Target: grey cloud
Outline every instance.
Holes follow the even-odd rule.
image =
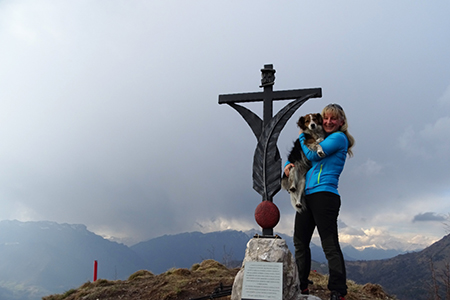
[[[217,103],[219,94],[260,91],[260,70],[264,64],[273,63],[276,70],[275,90],[322,87],[324,98],[307,101],[286,125],[278,140],[279,149],[284,160],[298,132],[295,122],[301,113],[320,112],[325,103],[338,102],[346,109],[351,133],[356,137],[355,156],[347,161],[339,186],[342,199],[340,219],[353,228],[380,226],[389,227],[392,221],[384,216],[394,211],[420,211],[415,207],[423,198],[439,198],[448,191],[449,175],[440,155],[450,146],[431,145],[432,136],[445,143],[449,113],[437,107],[448,98],[450,40],[445,38],[450,21],[446,13],[450,4],[401,1],[402,5],[386,1],[373,1],[349,6],[294,2],[281,6],[268,1],[239,3],[200,1],[194,4],[179,0],[171,4],[137,1],[124,8],[120,1],[109,1],[107,9],[96,2],[62,2],[56,6],[50,0],[0,3],[0,60],[0,135],[1,139],[0,156],[0,219],[44,220],[86,224],[89,229],[139,241],[163,234],[194,230],[211,218],[254,222],[254,210],[262,199],[252,188],[252,158],[257,141],[245,121],[231,108]],[[294,214],[287,193],[280,191],[274,199],[286,223],[293,221]],[[438,216],[448,209],[440,202],[430,208]],[[247,107],[261,115],[262,103],[249,103]],[[274,26],[261,25],[262,15],[270,15]],[[274,104],[274,112],[287,103]],[[384,16],[384,24],[377,22],[379,14]],[[306,12],[298,19],[298,11]],[[410,153],[428,154],[419,157]]]
[[[448,220],[443,216],[437,214],[433,212],[426,212],[424,213],[417,214],[416,217],[415,215],[412,222],[421,222],[436,221],[440,222]]]
[[[368,236],[360,229],[358,229],[350,227],[347,227],[340,231],[340,232],[348,235],[355,236],[362,236],[360,237]]]

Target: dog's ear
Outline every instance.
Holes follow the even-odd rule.
[[[323,123],[323,119],[320,113],[318,113],[316,115],[317,121],[321,126]]]
[[[305,117],[303,116],[301,116],[298,121],[297,123],[298,127],[300,127],[302,130],[306,129],[305,122]]]

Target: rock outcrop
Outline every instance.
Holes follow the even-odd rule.
[[[283,263],[283,300],[298,300],[303,299],[314,300],[319,298],[312,296],[301,295],[300,290],[297,268],[294,258],[285,241],[280,238],[263,238],[255,237],[248,242],[242,266],[240,270],[236,276],[233,284],[231,300],[240,300],[242,293],[244,275],[246,262],[278,262]]]

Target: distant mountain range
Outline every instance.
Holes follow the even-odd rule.
[[[348,279],[349,277],[356,282],[361,284],[369,282],[380,284],[389,294],[396,295],[399,300],[404,300],[449,299],[450,291],[450,234],[422,251],[399,255],[390,259],[369,261],[346,261]]]
[[[189,268],[194,264],[207,259],[213,259],[231,267],[240,266],[244,256],[247,243],[259,230],[244,232],[231,230],[208,233],[195,232],[161,236],[129,247],[105,239],[91,232],[83,225],[73,225],[42,221],[38,222],[0,221],[0,299],[21,300],[37,300],[43,296],[63,292],[92,280],[94,260],[98,261],[98,278],[113,280],[118,279],[125,279],[138,270],[145,269],[157,274],[164,272],[171,268]],[[350,246],[343,247],[344,256],[349,266],[348,278],[361,283],[369,282],[382,284],[390,292],[394,292],[402,284],[395,284],[394,276],[387,276],[384,271],[396,272],[405,276],[402,280],[406,282],[415,276],[431,276],[425,271],[428,264],[424,258],[416,261],[419,253],[433,249],[434,245],[420,252],[398,255],[399,251],[370,248],[360,251]],[[319,271],[326,270],[323,263],[327,261],[320,246],[311,244],[312,256]],[[441,250],[447,255],[433,256],[436,262],[450,258],[450,248]],[[293,253],[292,237],[280,235]],[[417,270],[416,272],[404,272],[405,268]],[[418,264],[425,265],[418,269]],[[372,259],[386,259],[374,261]]]
[[[34,222],[0,221],[0,299],[19,299],[23,300],[40,299],[43,295],[47,295],[68,290],[92,279],[94,260],[98,260],[99,264],[98,278],[118,279],[125,278],[142,267],[145,263],[139,256],[125,245],[111,242],[87,230],[84,225],[77,225],[59,224],[51,222]]]

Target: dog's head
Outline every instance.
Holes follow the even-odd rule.
[[[309,129],[310,130],[314,130],[318,128],[316,127],[322,126],[323,122],[323,121],[322,117],[320,113],[316,113],[314,114],[310,114],[303,116],[298,120],[297,125],[303,130]]]

